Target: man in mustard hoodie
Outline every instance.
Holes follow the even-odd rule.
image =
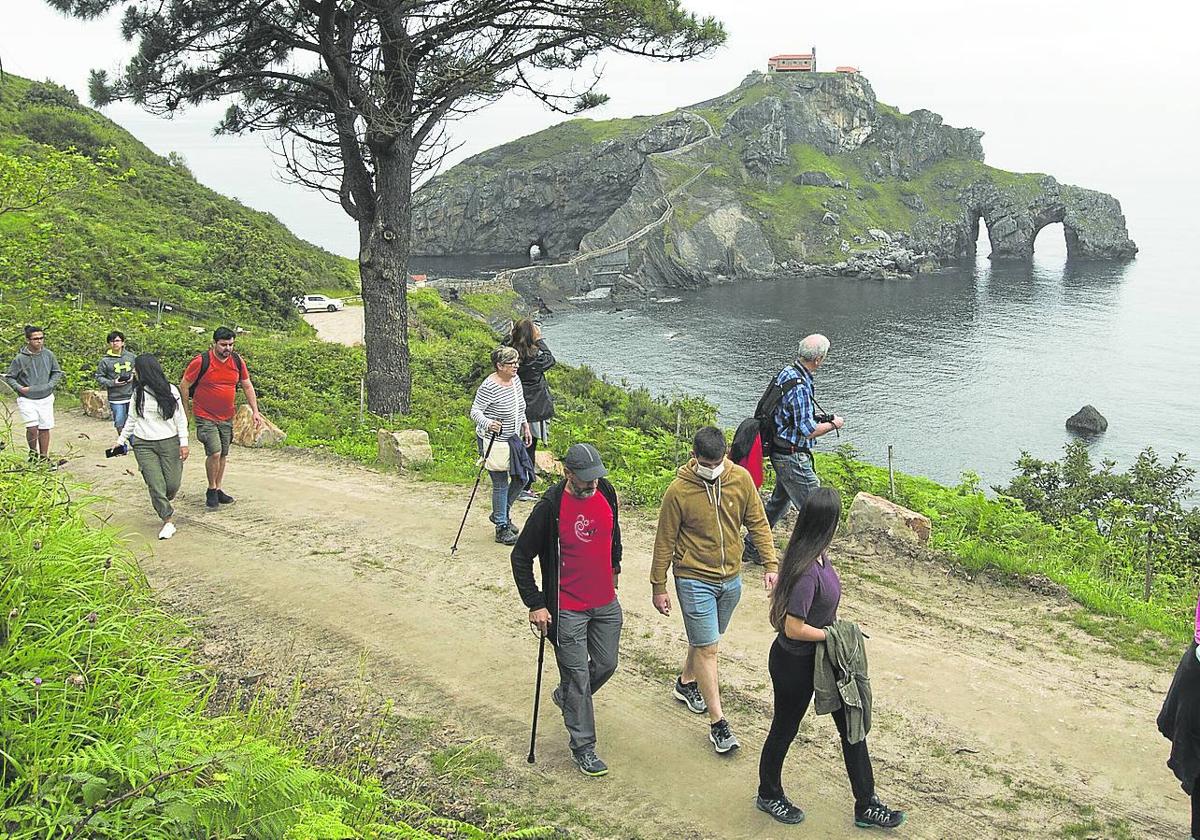
[[[671,601],[666,589],[666,568],[671,567],[690,648],[682,670],[672,694],[696,714],[709,713],[710,739],[717,753],[724,754],[740,746],[721,710],[717,661],[718,645],[741,595],[742,541],[741,530],[744,525],[764,562],[764,587],[770,592],[777,578],[777,564],[772,534],[761,500],[749,472],[726,459],[726,439],[720,430],[709,425],[695,434],[692,459],[680,468],[662,500],[651,569],[653,606],[663,615],[670,615]]]

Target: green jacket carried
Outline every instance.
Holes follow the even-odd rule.
[[[845,708],[848,741],[853,744],[862,741],[870,731],[872,699],[864,637],[858,625],[851,621],[839,620],[825,628],[826,638],[825,643],[816,645],[814,669],[814,705],[817,714],[829,714],[840,708]]]

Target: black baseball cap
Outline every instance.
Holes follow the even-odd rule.
[[[563,465],[582,481],[593,481],[608,474],[596,449],[593,445],[587,443],[578,443],[569,447],[563,461]]]

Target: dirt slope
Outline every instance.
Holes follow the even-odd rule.
[[[457,557],[448,554],[468,490],[423,483],[301,453],[234,449],[226,484],[238,504],[211,514],[203,508],[203,468],[198,458],[187,465],[175,539],[156,542],[157,525],[132,459],[104,461],[112,426],[69,412],[61,417],[55,448],[74,447],[68,469],[111,497],[112,522],[129,530],[152,583],[169,599],[180,596],[217,626],[294,655],[301,651],[344,667],[328,669],[324,679],[351,683],[367,658],[375,685],[413,715],[427,708],[452,715],[464,736],[490,745],[507,758],[513,799],[552,796],[560,806],[593,815],[606,833],[627,837],[854,837],[850,799],[831,720],[808,716],[785,768],[785,787],[809,814],[803,829],[780,827],[753,808],[759,748],[769,723],[770,691],[765,658],[772,636],[765,619],[766,598],[753,572],[723,648],[721,664],[729,717],[744,746],[729,759],[711,753],[703,719],[688,713],[669,694],[670,675],[685,651],[680,618],[659,616],[650,605],[648,574],[653,523],[629,515],[621,596],[626,613],[621,666],[598,700],[599,751],[613,770],[606,780],[585,780],[570,765],[564,730],[549,699],[553,666],[548,662],[537,766],[525,764],[536,645],[510,577],[506,550],[492,542],[484,494],[473,510]],[[1187,801],[1164,764],[1168,746],[1153,724],[1170,672],[1114,658],[1062,619],[1074,608],[1060,600],[955,576],[937,564],[843,544],[836,555],[844,580],[843,616],[857,620],[870,635],[871,672],[876,703],[871,743],[880,795],[911,814],[902,837],[1185,837]]]

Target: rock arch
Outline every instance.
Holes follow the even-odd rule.
[[[1061,184],[1051,177],[1041,178],[1038,191],[1032,194],[1020,187],[1000,187],[990,180],[976,182],[963,192],[966,247],[959,250],[965,256],[974,254],[980,219],[985,220],[991,247],[990,259],[996,260],[1031,261],[1033,256],[1035,239],[1039,231],[1048,225],[1058,223],[1063,225],[1069,259],[1124,259],[1136,254],[1137,248],[1129,237],[1119,203],[1110,196],[1094,191]]]

